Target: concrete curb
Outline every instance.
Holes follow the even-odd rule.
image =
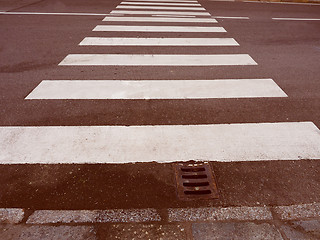
[[[320,203],[313,203],[309,204],[304,204],[285,206],[239,207],[226,207],[190,208],[172,208],[159,210],[150,208],[146,209],[125,209],[103,210],[35,210],[30,216],[26,218],[26,224],[59,224],[82,223],[142,223],[166,221],[170,223],[177,222],[202,222],[211,221],[215,222],[224,221],[264,221],[281,220],[283,221],[316,218],[320,218]],[[24,209],[2,208],[0,211],[0,223],[4,224],[8,223],[15,224],[21,223],[25,216]]]
[[[19,223],[23,220],[24,216],[24,211],[23,209],[13,208],[0,208],[0,224],[7,224],[5,223],[14,224]]]

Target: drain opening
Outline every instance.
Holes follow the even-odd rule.
[[[200,172],[205,171],[205,168],[195,168],[197,167],[193,168],[183,168],[182,166],[181,171],[186,172]]]
[[[190,187],[194,187],[205,186],[209,186],[209,182],[190,182],[192,183],[188,182],[184,182],[183,185],[183,186]]]
[[[182,178],[187,179],[203,179],[207,178],[207,175],[201,174],[203,175],[182,175]]]
[[[212,199],[218,198],[218,192],[216,183],[214,177],[213,172],[208,162],[202,163],[196,162],[198,163],[178,163],[174,164],[175,173],[177,186],[177,191],[179,199],[184,200]]]
[[[198,195],[207,194],[211,194],[211,191],[209,190],[201,190],[199,191],[184,191],[185,194],[190,195]]]

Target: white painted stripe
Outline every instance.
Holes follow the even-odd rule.
[[[140,55],[118,54],[70,54],[58,65],[83,66],[105,66],[109,65],[130,66],[206,66],[241,65],[258,65],[249,55],[245,54],[235,54],[213,55]]]
[[[197,16],[193,16],[179,15],[163,15],[159,14],[161,15],[157,14],[153,14],[155,15],[152,15],[152,17],[167,17],[182,18],[194,18]]]
[[[125,14],[119,13],[114,13],[114,10],[113,13],[108,14],[96,13],[55,13],[35,12],[0,12],[0,14],[13,15],[60,15],[64,15],[69,16],[67,15],[74,16],[106,16],[110,15],[114,16],[118,15],[121,16]],[[230,17],[216,16],[212,18],[221,18],[240,19],[250,19],[247,17]],[[193,22],[210,22],[209,19],[203,18],[198,18],[200,19],[197,19]],[[174,12],[165,12],[167,13],[160,15],[163,16],[175,16]],[[163,13],[161,12],[155,11],[157,12],[152,12],[155,13]],[[140,21],[138,19],[140,18],[136,17],[137,18],[136,21]],[[147,17],[141,17],[141,19],[145,18],[149,18]],[[200,15],[198,14],[191,14],[194,15]],[[176,15],[179,16],[184,16],[182,15]],[[150,22],[151,20],[153,18],[150,18]],[[118,21],[124,21],[122,20],[118,19],[120,20]],[[161,16],[159,15],[154,15],[157,16]],[[130,17],[125,17],[128,18],[132,18]],[[157,20],[153,21],[156,22]],[[131,19],[134,20],[134,18]]]
[[[187,160],[234,161],[286,160],[313,159],[320,159],[320,130],[311,122],[287,122],[283,123],[257,123],[235,124],[201,125],[169,125],[147,126],[65,126],[21,127],[0,127],[0,164],[9,164],[42,163],[47,164],[80,163],[114,163],[147,162],[155,161],[160,162],[189,161]]]
[[[39,12],[0,12],[0,14],[11,15],[67,15],[74,16],[72,15],[79,16],[105,16],[108,14],[94,13],[57,13]]]
[[[320,19],[310,18],[272,18],[272,20],[282,20],[297,21],[320,21]]]
[[[226,30],[222,27],[205,27],[185,26],[138,26],[118,25],[98,25],[92,30],[95,31],[117,31],[121,32],[125,31],[144,32],[226,32]]]
[[[192,11],[193,10],[199,11],[203,11],[207,10],[202,7],[175,7],[157,6],[130,6],[120,5],[115,8],[117,9],[146,9],[167,10],[188,10]]]
[[[214,19],[210,18],[198,18],[194,19],[186,18],[172,18],[152,17],[106,17],[102,20],[104,21],[108,21],[123,22],[123,21],[127,22],[191,22],[200,23],[198,22],[207,23],[214,23],[218,22]],[[164,16],[172,16],[170,15],[161,15]],[[192,17],[194,16],[189,16]]]
[[[153,5],[170,6],[201,6],[201,4],[195,3],[173,3],[157,2],[159,3],[155,2],[149,2],[151,3],[145,2],[123,2],[119,5],[146,5],[144,6],[150,5],[155,6]]]
[[[110,13],[111,14],[106,14],[106,16],[124,16],[124,14],[120,14]]]
[[[180,0],[141,0],[143,1],[139,0],[139,2],[167,2],[182,3],[198,3],[198,1]],[[135,2],[138,0],[127,0],[125,1]]]
[[[269,97],[288,97],[272,79],[229,79],[227,80],[142,80],[138,81],[122,80],[43,80],[25,99],[192,99],[215,98],[246,98]]]
[[[79,45],[107,46],[148,46],[240,46],[233,38],[109,38],[91,37],[87,37],[81,41]]]
[[[180,15],[187,15],[204,16],[210,16],[210,14],[206,12],[190,12],[170,11],[172,12],[168,11],[132,11],[118,10],[114,10],[110,13],[132,14],[131,15],[139,14],[137,15],[157,14]]]

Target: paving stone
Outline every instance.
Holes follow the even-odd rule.
[[[320,203],[313,203],[309,204],[294,205],[288,206],[282,206],[274,207],[274,211],[278,216],[279,219],[286,220],[297,220],[305,218],[313,218],[320,217]]]
[[[0,239],[3,240],[62,240],[96,240],[95,229],[91,226],[27,226],[22,224],[20,225],[0,225]]]
[[[7,208],[0,208],[0,223],[9,223],[14,224],[12,223],[17,223],[21,222],[24,216],[24,211],[23,209]]]
[[[26,222],[28,224],[37,224],[58,223],[91,223],[95,222],[96,219],[98,214],[97,211],[77,210],[71,211],[73,210],[39,210],[37,211],[36,211],[30,216]]]
[[[168,216],[169,222],[192,221],[214,221],[235,220],[243,221],[264,220],[272,220],[272,215],[268,207],[249,207],[243,206],[245,207],[239,207],[217,208],[174,208],[168,209]]]
[[[104,225],[99,227],[98,234],[99,239],[112,239],[131,240],[138,239],[149,240],[147,239],[154,240],[187,240],[187,231],[185,226],[181,224],[165,224],[167,225],[159,224],[114,224],[108,226]]]
[[[257,224],[257,223],[248,222],[226,223],[219,222],[215,223],[193,223],[192,228],[193,236],[195,240],[213,240],[217,239],[222,240],[242,240],[244,239],[249,240],[283,240],[283,239],[279,231],[273,225],[266,223]]]
[[[320,239],[320,221],[318,220],[308,220],[304,221],[297,221],[289,222],[281,227],[281,230],[284,232],[288,239],[293,240],[316,240]]]
[[[97,222],[101,223],[106,222],[141,222],[160,221],[161,217],[160,216],[155,209],[117,209],[113,210],[112,209],[108,210],[47,210],[39,210],[34,212],[28,219],[26,223],[29,224],[36,224],[59,223],[92,223]]]

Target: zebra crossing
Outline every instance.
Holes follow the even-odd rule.
[[[281,122],[265,123],[253,123],[194,125],[119,126],[44,126],[22,127],[0,127],[0,142],[3,147],[0,156],[0,164],[45,163],[49,164],[66,163],[99,163],[166,162],[196,160],[217,161],[255,161],[280,160],[320,159],[320,130],[311,122]],[[100,46],[127,47],[143,46],[160,47],[176,46],[185,47],[221,47],[236,48],[240,46],[236,39],[223,37],[227,32],[197,1],[179,0],[126,0],[121,3],[91,31],[98,33],[111,32],[115,35],[119,32],[151,34],[157,33],[160,37],[132,37],[86,37],[78,44],[88,49]],[[171,79],[163,80],[160,72],[157,79],[133,79],[73,80],[64,79],[44,80],[24,99],[27,101],[72,99],[76,100],[101,99],[107,100],[118,99],[134,100],[139,99],[191,99],[266,98],[288,98],[287,94],[268,76],[251,79],[218,79]],[[221,54],[133,54],[124,52],[115,54],[97,53],[68,54],[58,65],[65,67],[111,66],[152,67],[156,66],[167,67],[202,67],[219,66],[230,67],[234,66],[253,67],[259,64],[248,53],[234,54],[227,53]],[[196,36],[192,38],[184,37],[184,33],[192,33]],[[163,37],[162,33],[172,33],[175,37]],[[203,33],[207,34],[205,38],[197,36]],[[153,25],[149,23],[165,24],[167,25]],[[188,24],[180,27],[179,23]]]

